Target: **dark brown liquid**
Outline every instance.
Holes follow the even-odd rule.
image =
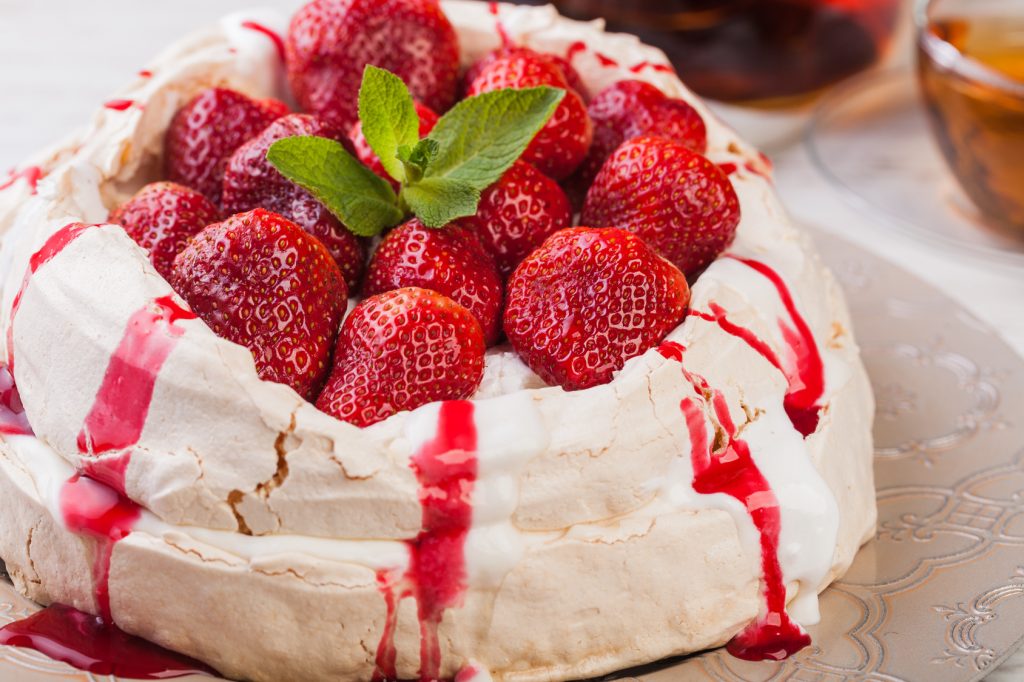
[[[919,40],[919,72],[930,118],[943,154],[965,191],[985,214],[1000,224],[1013,227],[1024,234],[1024,19],[977,18],[969,20],[955,17],[934,21]],[[975,72],[965,70],[963,54],[974,60]],[[1001,85],[1001,79],[1010,83]]]
[[[631,32],[666,51],[685,83],[701,95],[727,101],[767,100],[808,95],[873,65],[885,51],[898,18],[900,0],[552,0],[562,13],[579,19],[605,17],[610,30]]]

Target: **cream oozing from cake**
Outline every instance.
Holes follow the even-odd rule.
[[[848,324],[842,299],[803,239],[790,226],[765,177],[765,164],[664,69],[665,56],[630,37],[603,34],[599,25],[561,20],[553,9],[500,7],[495,15],[485,3],[451,1],[443,4],[459,34],[466,64],[498,46],[497,20],[512,38],[546,51],[569,55],[592,93],[621,78],[640,77],[694,104],[708,123],[710,159],[731,166],[744,217],[730,255],[712,264],[693,286],[692,313],[667,339],[684,347],[682,365],[654,350],[629,362],[610,384],[576,394],[545,386],[508,347],[489,350],[484,379],[466,419],[475,435],[471,451],[460,454],[459,484],[469,487],[465,510],[442,510],[452,519],[467,514],[457,549],[463,584],[433,586],[441,611],[458,611],[474,594],[499,595],[511,576],[563,546],[626,542],[650,533],[657,520],[700,510],[729,514],[754,582],[759,584],[764,541],[747,505],[725,493],[701,494],[694,489],[693,429],[698,424],[680,405],[694,399],[712,435],[729,419],[779,506],[778,561],[793,617],[802,625],[817,622],[817,593],[841,570],[873,521],[873,510],[860,509],[843,527],[833,475],[823,476],[822,467],[841,467],[826,460],[834,399],[855,390],[858,416],[869,402],[854,344],[844,329],[838,345],[826,342],[831,328]],[[37,346],[60,329],[45,319],[56,311],[91,334],[120,337],[131,316],[172,292],[119,227],[88,227],[29,277],[14,325],[14,366],[37,437],[9,435],[0,470],[13,466],[33,482],[36,498],[60,521],[60,488],[80,469],[100,470],[124,454],[123,489],[145,507],[131,531],[200,557],[228,556],[258,574],[308,570],[309,561],[360,568],[386,579],[376,587],[389,610],[374,658],[377,668],[392,654],[401,673],[411,656],[447,672],[466,661],[431,660],[431,652],[408,654],[401,601],[425,599],[410,577],[429,534],[429,488],[441,484],[417,477],[417,459],[440,438],[443,404],[428,405],[360,433],[318,413],[283,386],[260,385],[245,351],[217,339],[198,320],[180,322],[182,340],[156,372],[143,427],[134,439],[97,458],[95,449],[75,445],[98,393],[116,338],[85,349],[79,369]],[[283,95],[284,76],[273,32],[283,34],[288,20],[274,13],[241,13],[172,49],[147,69],[152,75],[121,95],[142,106],[100,111],[96,133],[33,162],[45,173],[34,196],[28,182],[0,191],[0,227],[7,226],[0,258],[3,327],[10,330],[15,297],[33,256],[54,232],[71,222],[98,223],[154,171],[147,169],[173,112],[203,85],[225,83],[258,96]],[[219,461],[216,452],[188,453],[172,439],[162,450],[156,439],[185,422],[173,402],[212,388],[180,373],[208,365],[213,380],[235,374],[254,415],[237,428],[269,433],[270,445],[254,439],[239,446],[253,451],[252,460]],[[813,350],[821,360],[821,425],[805,440],[783,403],[801,381],[800,323],[813,332]],[[121,292],[99,278],[96,285],[113,299],[101,323],[122,326],[114,334],[74,311],[78,287],[94,278],[108,255]],[[344,490],[327,494],[322,510],[302,495],[325,472],[339,469]],[[613,662],[564,663],[554,675],[572,677],[639,662],[621,653]],[[495,668],[511,679],[533,679],[496,655],[475,669]],[[350,511],[366,514],[365,536],[335,518]],[[602,445],[627,450],[628,457],[600,466]],[[709,396],[696,396],[682,368],[706,380]],[[69,386],[84,399],[53,402],[55,385]],[[219,436],[199,422],[194,446]],[[238,481],[235,470],[247,465],[259,471]],[[645,431],[631,421],[643,419],[658,423]],[[347,491],[366,504],[336,499]]]

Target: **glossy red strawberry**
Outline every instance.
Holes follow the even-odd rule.
[[[398,412],[414,409],[429,402],[469,398],[477,390],[483,375],[485,345],[478,321],[468,310],[439,293],[419,288],[402,288],[367,298],[357,305],[344,321],[335,350],[333,371],[316,404],[319,409],[340,419],[362,427],[376,423]]]
[[[579,94],[572,90],[560,68],[548,60],[533,53],[518,52],[509,56],[499,58],[484,67],[467,91],[470,96],[503,89],[522,89],[544,85],[566,89],[566,95],[551,118],[530,144],[521,159],[532,164],[549,176],[559,180],[571,174],[585,158],[592,140],[593,128],[585,106]]]
[[[484,245],[493,256],[501,275],[507,278],[519,263],[551,234],[570,225],[571,213],[568,199],[559,185],[529,164],[518,160],[502,177],[499,181],[484,191],[475,216],[460,220],[460,224],[472,227]]]
[[[288,105],[283,101],[273,98],[266,98],[258,101],[259,105],[266,113],[272,121],[292,113]]]
[[[364,265],[365,255],[361,241],[350,232],[317,200],[307,191],[281,175],[266,158],[270,146],[279,139],[296,136],[318,136],[341,140],[343,136],[338,129],[312,116],[303,114],[291,114],[276,121],[255,137],[240,147],[230,158],[224,176],[223,205],[226,213],[237,213],[257,208],[263,208],[278,213],[295,222],[322,241],[340,267],[350,288],[357,287]]]
[[[436,111],[446,111],[454,101],[458,82],[459,51],[456,33],[436,0],[314,0],[300,9],[292,18],[286,43],[288,75],[295,96],[304,109],[348,131],[357,119],[357,96],[365,66],[371,64],[392,72],[407,84],[415,99]]]
[[[165,141],[166,175],[168,179],[201,192],[216,204],[220,203],[224,167],[231,154],[241,145],[269,125],[280,113],[284,104],[271,99],[257,102],[242,94],[225,88],[210,88],[200,93],[175,114],[167,131]]]
[[[637,80],[624,80],[607,87],[591,100],[588,111],[594,125],[594,139],[586,159],[572,179],[573,186],[582,198],[608,156],[627,140],[647,134],[674,140],[701,154],[705,152],[707,144],[706,126],[700,114],[686,101],[669,97],[656,87],[646,82]]]
[[[220,218],[217,208],[201,193],[178,184],[167,182],[159,182],[146,185],[130,199],[112,212],[109,222],[121,225],[132,239],[148,252],[155,269],[167,279],[170,279],[173,261],[192,236],[208,225],[217,222]]]
[[[500,321],[503,285],[493,259],[470,228],[455,224],[439,229],[424,227],[418,219],[413,219],[389,233],[378,246],[367,270],[363,291],[367,296],[405,287],[418,287],[435,291],[449,297],[475,315],[480,323],[487,345],[495,343],[500,335]]]
[[[607,383],[627,361],[658,345],[683,319],[689,300],[689,290],[684,275],[631,232],[615,228],[592,229],[580,227],[558,231],[521,263],[509,281],[503,328],[521,359],[544,380],[572,391]]]
[[[464,91],[468,89],[473,82],[482,72],[485,68],[498,59],[518,54],[534,55],[539,58],[550,62],[559,68],[564,76],[569,87],[578,93],[582,98],[586,99],[586,90],[580,75],[567,59],[556,54],[538,52],[528,47],[509,44],[501,47],[489,53],[471,66],[463,77]]]
[[[361,122],[357,122],[350,131],[349,136],[357,157],[361,162],[381,177],[389,181],[396,190],[399,188],[399,183],[391,178],[381,163],[379,158],[370,146],[363,134]],[[426,106],[416,102],[415,106],[420,121],[419,134],[421,138],[427,136],[439,119],[437,114]]]
[[[741,216],[739,201],[729,178],[718,166],[681,143],[657,137],[641,137],[626,142],[611,155],[602,168],[588,193],[582,215],[582,222],[593,225],[613,225],[626,228],[641,236],[653,248],[690,276],[717,258],[733,241]]]
[[[312,400],[329,372],[332,347],[347,304],[347,290],[340,271],[323,244],[289,220],[259,208],[210,226],[196,235],[174,261],[172,284],[193,310],[218,336],[246,347],[252,352],[260,378],[292,386],[300,395]]]

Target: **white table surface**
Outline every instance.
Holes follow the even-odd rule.
[[[164,45],[227,12],[259,4],[293,9],[299,0],[176,0],[167,3],[139,0],[0,0],[0,173],[88,120],[95,108],[126,82]],[[887,229],[879,220],[849,208],[815,171],[803,147],[797,144],[774,154],[778,187],[791,213],[799,220],[839,234],[909,270],[939,288],[990,325],[1024,356],[1024,270],[995,267],[954,250],[908,239]],[[988,678],[996,682],[1024,679],[1024,653],[1019,654]]]

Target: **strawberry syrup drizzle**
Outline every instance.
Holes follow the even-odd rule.
[[[14,378],[6,364],[0,363],[0,434],[29,436],[34,435],[23,406]]]
[[[0,644],[32,649],[84,671],[99,675],[112,675],[137,679],[165,679],[195,674],[217,675],[216,671],[200,662],[124,632],[113,623],[110,606],[109,583],[110,563],[114,545],[130,533],[141,512],[140,507],[103,483],[76,473],[61,489],[59,499],[60,511],[67,529],[97,541],[93,566],[94,596],[100,615],[95,616],[56,602],[28,617],[0,628]]]
[[[78,436],[77,445],[82,454],[95,455],[124,450],[138,442],[147,418],[157,377],[164,363],[185,330],[174,323],[195,318],[195,314],[179,305],[170,295],[155,300],[133,314],[127,324],[123,337],[110,359],[92,407]],[[85,470],[90,475],[103,481],[124,494],[124,476],[129,454],[124,453],[118,457],[89,460]]]
[[[573,59],[579,54],[587,51],[588,47],[583,41],[575,41],[567,47],[566,59],[572,64]]]
[[[164,679],[195,674],[218,675],[210,666],[121,631],[111,617],[109,578],[114,545],[131,532],[142,509],[124,495],[124,474],[131,452],[98,461],[83,460],[83,469],[62,486],[57,503],[66,529],[96,541],[92,570],[94,597],[99,616],[94,616],[62,604],[53,604],[27,618],[0,628],[0,644],[32,649],[89,673],[141,679]],[[94,404],[79,439],[79,445],[92,439],[107,450],[135,445],[147,414],[156,376],[183,330],[173,326],[175,321],[195,317],[168,297],[161,297],[132,316],[122,340],[110,362]],[[7,433],[8,413],[18,415],[13,423],[24,426],[21,435],[31,435],[11,374],[0,365],[0,431]],[[74,224],[55,234],[32,258],[22,291],[31,273],[54,256],[86,227]]]
[[[765,341],[761,339],[752,331],[729,320],[726,311],[713,301],[709,306],[711,312],[691,311],[691,315],[707,321],[717,323],[722,330],[742,340],[781,372],[789,383],[783,405],[792,424],[805,438],[817,431],[825,386],[824,365],[816,342],[808,324],[798,310],[787,286],[779,274],[768,266],[758,261],[731,256],[727,256],[744,264],[769,280],[776,289],[789,319],[779,319],[778,324],[788,352],[785,357],[780,358]]]
[[[461,604],[467,585],[464,545],[472,520],[472,494],[477,474],[477,438],[473,403],[466,401],[451,401],[441,404],[436,438],[423,444],[410,462],[420,486],[419,498],[422,509],[422,530],[414,540],[409,541],[410,564],[403,576],[385,571],[378,573],[378,583],[386,601],[387,615],[376,658],[375,680],[395,680],[397,676],[395,667],[396,653],[394,641],[398,601],[412,595],[417,602],[421,641],[420,662],[420,680],[424,682],[437,680],[440,674],[441,656],[438,628],[446,610]]]
[[[737,436],[737,429],[722,393],[709,387],[705,379],[683,369],[683,374],[698,396],[709,396],[714,414],[727,439],[727,445],[716,453],[698,397],[686,397],[679,404],[690,435],[694,490],[701,494],[723,493],[743,504],[760,537],[762,584],[765,603],[765,612],[727,643],[726,650],[737,658],[754,661],[784,659],[810,644],[810,638],[789,616],[786,610],[786,590],[778,553],[781,516],[777,497],[753,460],[748,444]],[[665,342],[658,348],[663,356],[682,364],[685,348],[673,342]]]
[[[29,166],[19,171],[13,169],[9,172],[8,177],[3,183],[0,183],[0,191],[4,190],[12,186],[19,180],[23,179],[28,184],[31,194],[36,194],[38,182],[44,175],[43,170],[37,166]]]
[[[575,41],[569,45],[566,54],[566,59],[571,64],[576,55],[588,51],[589,47],[582,41]],[[593,54],[604,68],[618,67],[619,63],[614,59],[599,52],[594,51]]]
[[[134,106],[138,106],[141,108],[142,105],[131,99],[113,99],[103,103],[105,108],[117,111],[126,111]]]
[[[95,558],[93,564],[94,595],[100,619],[108,623],[112,622],[110,603],[109,584],[110,564],[114,545],[130,533],[140,514],[140,507],[105,484],[76,473],[61,489],[59,500],[60,511],[67,529],[74,533],[92,538],[97,542]]]
[[[13,300],[7,332],[7,364],[9,371],[14,374],[13,331],[14,322],[23,296],[32,277],[38,269],[50,261],[87,229],[96,226],[79,223],[71,223],[54,233],[43,245],[39,250],[30,257],[29,264],[19,289],[16,293]]]
[[[633,74],[638,74],[647,69],[648,69],[661,73],[675,73],[674,68],[669,65],[664,64],[652,63],[648,61],[642,61],[629,68]]]
[[[488,3],[489,12],[496,18],[496,30],[499,36],[503,49],[509,49],[515,45],[502,21],[499,19],[500,7],[499,3],[493,1]]]
[[[264,25],[254,21],[248,20],[241,22],[241,27],[247,29],[260,33],[268,37],[273,43],[281,61],[284,62],[286,58],[285,42],[277,32],[269,28]]]

